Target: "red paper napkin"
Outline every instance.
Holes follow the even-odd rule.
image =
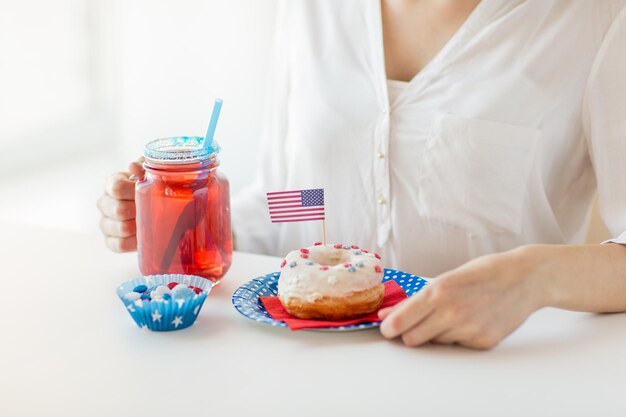
[[[289,314],[282,305],[278,297],[274,296],[260,296],[261,301],[267,311],[273,319],[286,323],[292,331],[310,328],[332,327],[344,326],[367,322],[377,322],[381,321],[378,317],[378,310],[365,316],[354,319],[338,321],[318,320],[310,320],[297,318]],[[407,298],[407,296],[403,289],[394,281],[391,280],[384,283],[384,299],[380,309],[392,306]]]

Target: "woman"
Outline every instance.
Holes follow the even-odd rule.
[[[233,224],[239,249],[279,255],[318,239],[318,224],[302,223],[269,224],[263,192],[294,188],[326,188],[329,240],[349,240],[382,251],[388,266],[438,278],[421,293],[394,307],[380,311],[382,335],[389,338],[400,336],[409,347],[428,343],[455,343],[476,348],[492,348],[524,321],[534,311],[545,306],[592,312],[626,312],[626,193],[626,1],[546,0],[348,0],[286,2],[280,6],[272,82],[257,182],[237,197],[233,205]],[[135,249],[133,187],[126,174],[112,175],[99,205],[104,217],[101,225],[110,247],[123,251]],[[616,238],[609,244],[582,245],[592,197],[598,189],[602,218]],[[130,173],[140,174],[141,166],[132,163]]]

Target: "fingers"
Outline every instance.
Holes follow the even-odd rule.
[[[141,177],[143,176],[145,171],[143,167],[144,157],[140,157],[137,161],[130,163],[128,168],[131,175],[137,177]]]
[[[501,337],[497,337],[495,333],[481,330],[475,326],[467,325],[449,329],[430,341],[437,344],[451,344],[455,343],[459,345],[474,349],[484,350],[494,348],[502,339]]]
[[[465,322],[463,323],[457,323],[448,330],[439,335],[432,340],[433,343],[442,344],[449,344],[456,343],[461,344],[477,338],[482,335],[482,331],[477,326],[470,322]]]
[[[129,237],[125,238],[120,238],[116,237],[106,236],[104,241],[109,249],[115,252],[131,252],[137,250],[137,241],[136,236]]]
[[[122,172],[111,175],[106,179],[104,189],[105,193],[98,199],[97,206],[103,216],[100,221],[100,228],[105,236],[105,244],[112,250],[116,252],[128,252],[137,250],[136,225],[135,219],[136,215],[135,194],[135,183],[130,176],[142,177],[144,173],[141,157],[138,161],[131,163],[127,173]]]
[[[385,307],[387,308],[383,308],[378,311],[378,316],[380,320],[384,320],[390,313],[392,311],[393,307]]]
[[[121,221],[107,217],[102,217],[100,221],[100,228],[104,235],[106,236],[124,238],[130,237],[136,235],[136,223],[134,219],[127,220]]]
[[[458,344],[469,348],[481,350],[488,350],[493,348],[497,346],[502,339],[488,335],[482,335],[468,340],[459,341]]]
[[[120,200],[113,198],[106,194],[104,194],[98,199],[97,206],[104,216],[119,221],[124,221],[134,219],[136,215],[136,207],[134,201],[126,200]]]
[[[380,329],[382,334],[387,338],[395,338],[416,325],[431,313],[434,308],[434,304],[429,299],[430,291],[428,287],[421,292],[411,297],[406,299],[392,308],[382,323]]]
[[[436,338],[447,331],[449,327],[449,324],[441,314],[433,313],[427,317],[417,325],[402,334],[401,339],[405,345],[411,347],[420,346]]]
[[[111,175],[106,179],[105,184],[105,193],[114,199],[123,200],[134,200],[135,188],[135,183],[129,180],[127,173],[117,173]]]

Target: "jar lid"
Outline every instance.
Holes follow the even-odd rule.
[[[204,138],[197,136],[182,136],[180,137],[174,137],[157,139],[147,143],[144,149],[144,157],[149,160],[167,164],[181,164],[202,161],[210,158],[216,155],[221,149],[215,140],[209,147],[203,147]]]

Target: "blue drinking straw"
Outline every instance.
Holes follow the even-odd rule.
[[[204,141],[203,146],[206,149],[212,146],[215,132],[220,113],[223,101],[222,99],[215,99],[214,106],[212,112],[211,119],[207,131]]]

